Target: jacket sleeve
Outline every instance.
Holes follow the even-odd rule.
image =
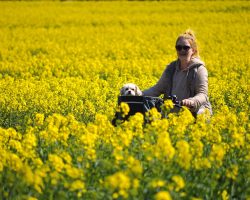
[[[192,111],[197,112],[201,106],[202,105],[204,105],[208,100],[208,74],[207,70],[204,66],[200,66],[197,70],[197,73],[194,86],[195,92],[195,96],[190,98],[189,99],[193,100],[195,104],[194,109],[193,107]]]
[[[156,97],[160,96],[160,95],[165,93],[167,89],[167,82],[168,84],[167,77],[167,73],[166,75],[167,71],[166,68],[163,73],[162,75],[156,84],[152,87],[143,91],[143,96],[151,96]]]

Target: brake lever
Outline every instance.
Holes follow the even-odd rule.
[[[177,100],[177,96],[175,95],[171,95],[167,97],[169,98],[168,99],[172,100],[173,103],[175,107],[182,108],[182,102]]]
[[[174,107],[175,106],[179,108],[182,108],[182,102],[180,101],[175,101],[174,103]]]

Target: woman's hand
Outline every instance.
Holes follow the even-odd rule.
[[[193,108],[195,104],[193,100],[188,99],[184,99],[183,101],[182,99],[182,104],[183,106],[187,106],[189,108]]]

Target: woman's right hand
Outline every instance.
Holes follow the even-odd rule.
[[[183,101],[181,102],[183,106],[185,106],[189,108],[193,108],[195,105],[194,101],[189,99],[183,99],[185,100],[181,100]]]

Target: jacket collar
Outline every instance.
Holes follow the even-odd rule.
[[[199,60],[201,59],[197,57],[193,57],[190,62],[188,66],[185,70],[181,70],[180,67],[180,61],[181,60],[177,59],[176,66],[176,70],[179,71],[187,71],[191,69],[197,65],[198,64],[205,65],[203,61],[201,60]]]

